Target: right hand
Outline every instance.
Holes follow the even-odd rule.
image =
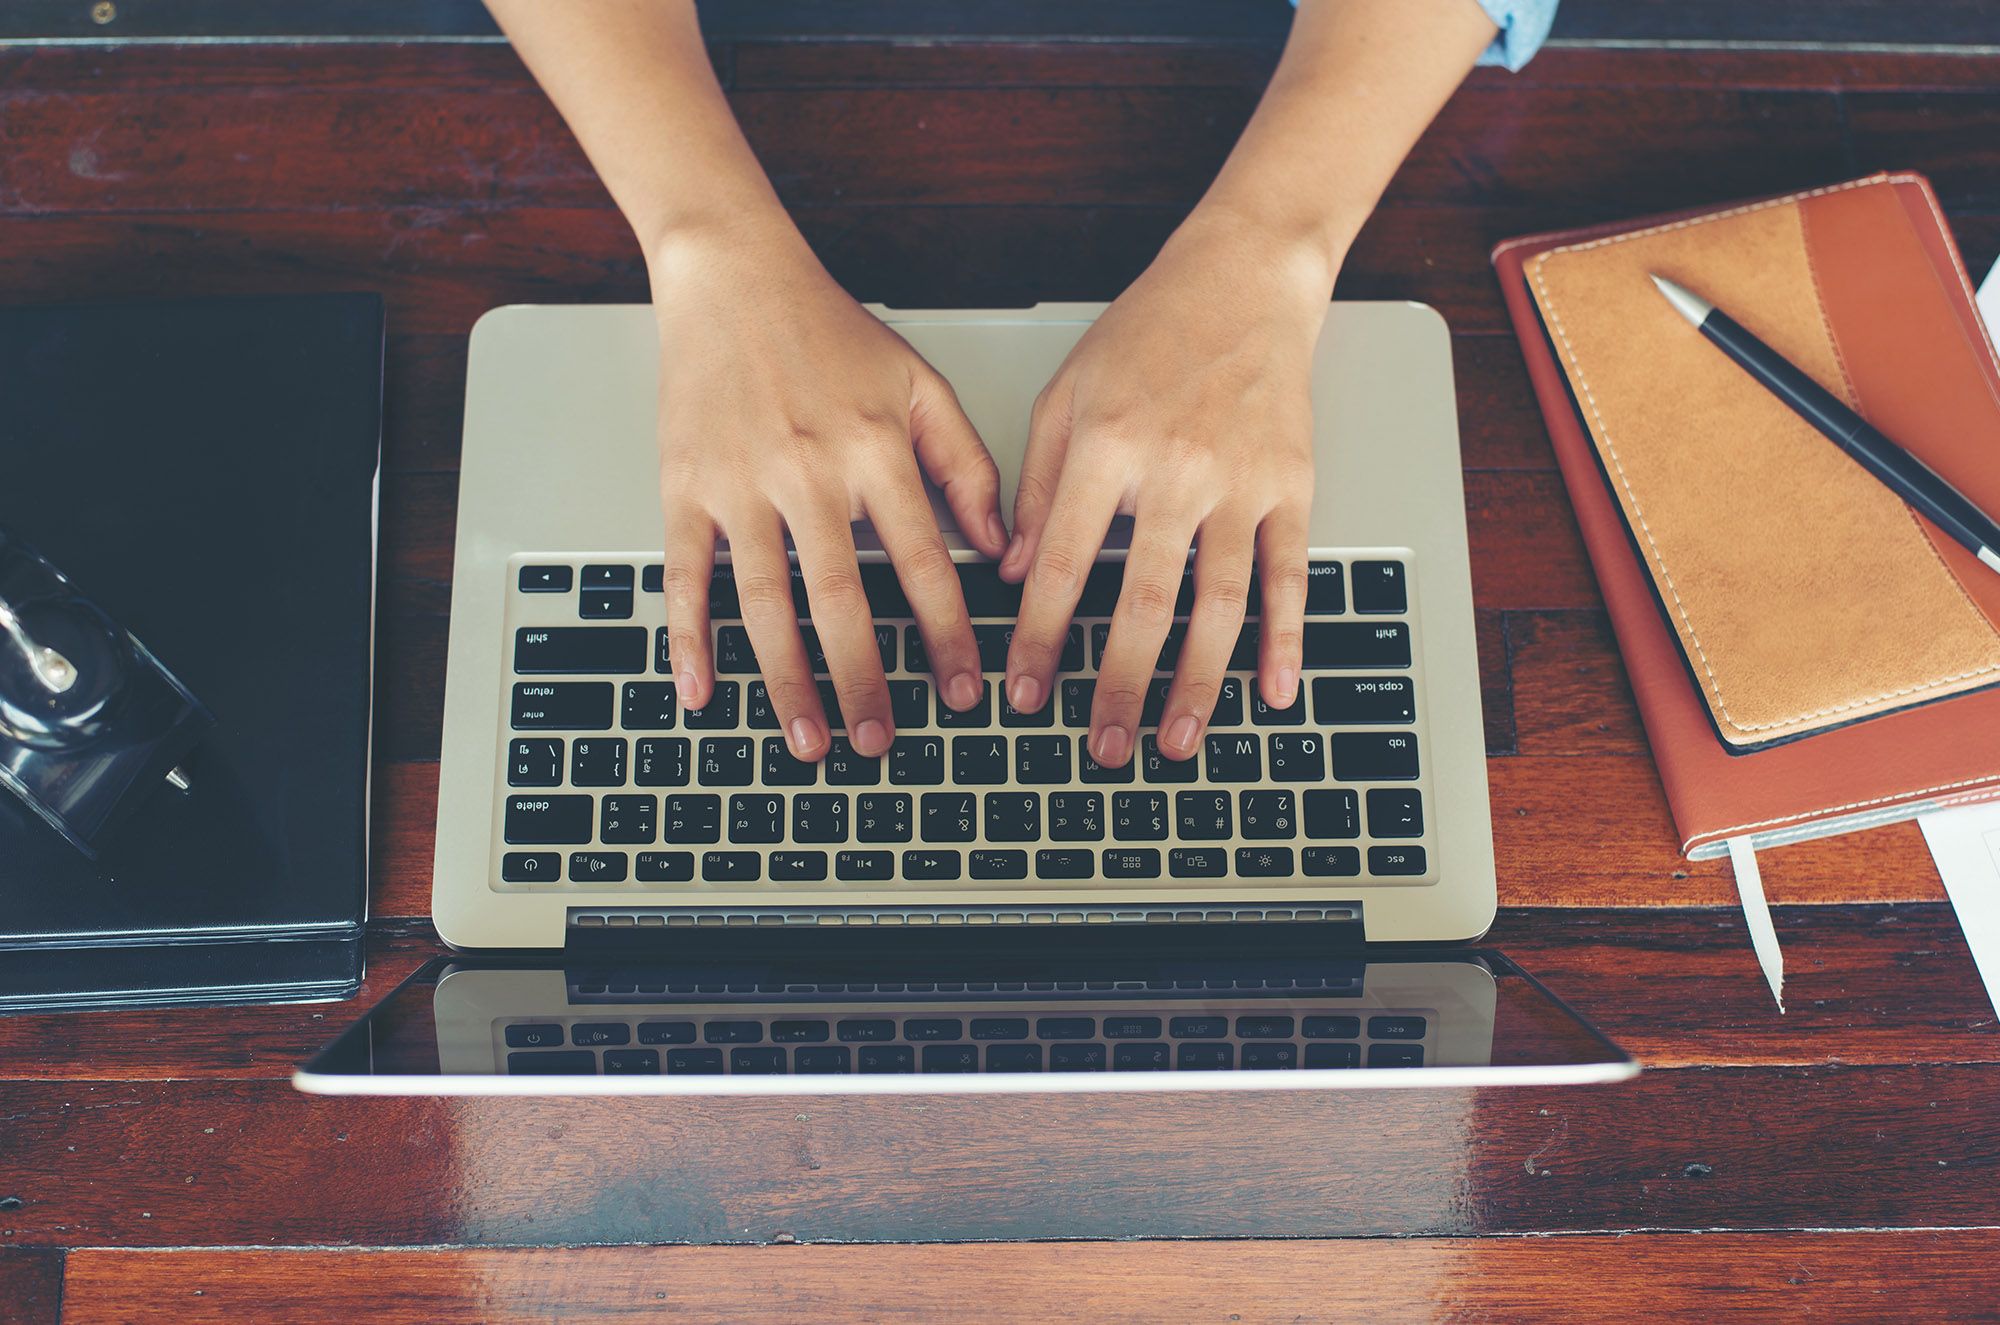
[[[940,696],[955,710],[975,706],[983,694],[979,654],[958,579],[921,481],[924,473],[942,489],[965,540],[991,558],[1005,551],[997,469],[946,381],[908,344],[844,293],[794,234],[768,240],[735,234],[678,242],[655,257],[651,272],[661,345],[661,495],[666,524],[664,586],[671,658],[683,707],[707,705],[714,685],[708,598],[717,536],[727,538],[743,618],[788,745],[797,758],[816,761],[830,750],[830,731],[796,618],[785,538],[790,532],[851,745],[861,756],[882,756],[895,734],[890,701],[858,565],[852,522],[869,519],[917,618]]]

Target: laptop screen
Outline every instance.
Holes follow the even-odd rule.
[[[1609,1081],[1637,1071],[1631,1059],[1500,953],[1467,949],[1343,950],[1331,925],[1250,925],[1185,933],[1160,927],[834,931],[683,931],[586,958],[439,957],[410,978],[297,1074],[301,1088],[328,1094],[714,1094],[1349,1088]]]

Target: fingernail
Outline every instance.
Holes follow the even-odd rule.
[[[994,545],[1008,544],[1008,535],[1004,524],[997,512],[989,515],[988,530],[990,540]]]
[[[1279,696],[1285,706],[1289,707],[1296,697],[1298,679],[1296,670],[1290,667],[1283,667],[1278,672],[1276,678],[1276,688]]]
[[[1023,544],[1023,540],[1020,535],[1016,534],[1009,541],[1001,560],[1002,567],[1012,569],[1020,554]]]
[[[879,721],[871,718],[863,720],[853,731],[853,744],[858,753],[865,755],[879,755],[888,746],[888,733],[886,727]]]
[[[1184,715],[1173,723],[1171,730],[1167,736],[1167,743],[1178,751],[1185,753],[1192,750],[1200,724],[1198,719],[1192,715]]]
[[[1130,735],[1124,728],[1117,726],[1107,726],[1098,732],[1092,742],[1092,757],[1100,766],[1113,767],[1122,764],[1130,753]]]
[[[982,683],[979,678],[969,673],[960,673],[949,680],[946,689],[946,697],[949,704],[957,710],[969,709],[980,701]]]
[[[694,672],[691,668],[680,671],[678,679],[678,683],[682,692],[689,695],[697,693],[697,680]]]
[[[818,726],[808,718],[801,717],[793,720],[789,729],[794,755],[801,757],[808,757],[817,752],[821,742],[821,735]]]
[[[1009,685],[1009,701],[1016,711],[1025,714],[1038,712],[1042,705],[1042,696],[1040,684],[1035,678],[1023,675],[1016,677]]]

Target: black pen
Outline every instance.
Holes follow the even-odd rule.
[[[1893,442],[1785,358],[1705,300],[1673,282],[1652,274],[1652,281],[1676,310],[1724,353],[1913,508],[1975,554],[1986,566],[2000,573],[2000,524],[1915,456]]]

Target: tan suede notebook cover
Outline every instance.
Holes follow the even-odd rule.
[[[1685,842],[1695,855],[1738,833],[1776,842],[1907,816],[1927,804],[2000,794],[2000,578],[1901,502],[1683,322],[1646,279],[1654,271],[1709,298],[1988,509],[2000,509],[2000,364],[1975,313],[1969,284],[1926,183],[1900,174],[1598,231],[1512,240],[1495,251],[1496,264]]]

